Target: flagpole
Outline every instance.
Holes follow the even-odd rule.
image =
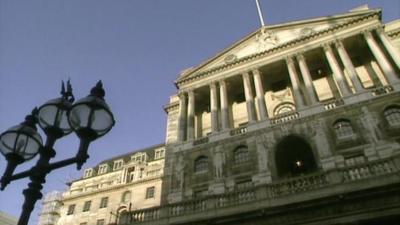
[[[265,25],[262,13],[260,6],[259,0],[256,0],[257,9],[258,11],[259,17],[261,24],[262,27],[265,26]]]

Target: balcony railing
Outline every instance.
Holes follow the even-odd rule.
[[[326,174],[322,173],[317,173],[319,174],[313,174],[311,175],[298,177],[289,179],[269,185],[267,187],[269,195],[269,197],[274,198],[286,195],[298,193],[304,191],[306,191],[323,187],[328,185],[329,183],[328,178],[327,180]]]
[[[208,143],[209,139],[208,137],[201,137],[203,138],[199,138],[193,141],[193,145],[198,145]]]
[[[400,169],[400,157],[397,158],[385,159],[358,165],[342,168],[328,172],[321,172],[308,175],[291,178],[275,182],[265,185],[223,194],[207,196],[200,199],[195,199],[167,205],[134,211],[130,212],[132,220],[131,224],[159,220],[169,218],[179,218],[184,216],[200,214],[212,210],[220,210],[226,208],[234,208],[246,203],[266,200],[270,202],[286,196],[299,194],[299,193],[316,191],[324,188],[328,188],[332,185],[346,185],[351,182],[358,182],[358,181],[380,176],[383,178],[389,174],[399,173]],[[382,184],[377,181],[377,186]],[[337,176],[330,176],[334,174]]]
[[[341,106],[345,104],[343,99],[333,99],[335,100],[331,100],[324,103],[324,106],[325,110],[330,110],[335,108],[339,106]]]
[[[394,90],[392,86],[390,85],[385,85],[387,86],[383,86],[377,87],[371,90],[373,96],[376,96],[389,93],[393,91]]]
[[[383,160],[367,163],[362,164],[354,166],[348,167],[347,168],[342,170],[343,176],[343,181],[345,182],[349,182],[363,179],[381,175],[393,173],[398,171],[399,170],[394,161],[389,159],[384,159],[386,160]]]
[[[275,116],[275,117],[271,119],[271,124],[275,125],[276,124],[284,123],[299,118],[299,113],[297,112],[289,112],[291,113],[286,113],[281,115]]]
[[[243,134],[247,132],[247,128],[246,126],[242,126],[231,130],[230,133],[231,137],[232,136]]]

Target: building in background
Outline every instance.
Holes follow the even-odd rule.
[[[152,207],[160,205],[161,195],[161,180],[163,173],[165,149],[163,143],[149,148],[129,153],[125,155],[115,157],[99,163],[96,167],[86,169],[81,179],[71,182],[68,189],[62,195],[62,204],[59,204],[59,198],[51,194],[47,195],[43,203],[42,210],[38,225],[103,225],[116,223],[117,219],[120,223],[128,221],[128,211]]]
[[[60,214],[60,210],[63,204],[62,201],[62,193],[57,191],[53,191],[47,194],[46,194],[42,202],[42,206],[41,213],[40,213],[38,225],[56,225],[61,215]]]
[[[17,218],[8,214],[4,212],[0,211],[0,224],[3,225],[17,225]]]
[[[269,224],[347,224],[370,225],[375,224],[396,225],[400,219],[400,64],[400,20],[382,24],[381,11],[364,6],[342,14],[261,27],[208,60],[195,67],[183,71],[176,81],[178,90],[165,108],[168,115],[165,145],[150,149],[155,157],[140,168],[143,151],[105,161],[95,168],[87,170],[83,179],[74,182],[64,196],[59,225],[78,224],[191,224]],[[153,170],[149,169],[153,163],[162,171],[164,159],[156,160],[156,148],[166,152],[164,173],[130,183],[131,178],[136,179]],[[149,195],[155,196],[154,200],[146,202]],[[125,201],[126,192],[130,201]]]

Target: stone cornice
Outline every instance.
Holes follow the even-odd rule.
[[[400,29],[398,30],[397,30],[390,32],[387,33],[388,36],[393,39],[394,38],[400,37]]]
[[[172,102],[174,103],[170,103],[166,105],[163,107],[165,112],[168,113],[171,111],[175,110],[179,108],[179,102]]]
[[[310,34],[310,35],[294,39],[294,40],[287,42],[273,48],[241,58],[231,63],[215,67],[203,72],[186,77],[181,78],[176,81],[176,85],[178,86],[197,80],[201,78],[206,77],[233,67],[241,65],[268,55],[276,53],[291,47],[295,47],[304,43],[311,40],[322,37],[357,24],[374,19],[380,18],[380,12],[375,12],[368,15],[349,21],[346,23],[337,25],[321,31]]]

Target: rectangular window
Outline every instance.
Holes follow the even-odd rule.
[[[139,178],[142,178],[143,176],[143,174],[144,168],[142,168],[140,169]]]
[[[84,178],[85,177],[86,178],[92,176],[93,169],[87,169],[85,172]]]
[[[118,161],[114,161],[113,170],[117,170],[121,168],[123,163],[123,161],[121,160],[116,160]]]
[[[160,153],[160,157],[164,157],[165,155],[165,150],[161,150]]]
[[[108,171],[108,165],[106,164],[101,165],[99,167],[98,174],[101,174],[109,172]]]
[[[153,198],[154,198],[155,191],[155,187],[154,186],[152,187],[148,187],[146,191],[146,199]]]
[[[83,212],[86,212],[90,210],[91,202],[92,201],[86,201],[84,204],[83,208]]]
[[[69,205],[67,213],[67,215],[71,215],[74,214],[75,208],[75,204],[71,205]]]
[[[102,199],[101,197],[100,207],[98,208],[106,208],[108,204],[108,197],[103,197]]]
[[[129,180],[130,182],[134,180],[135,174],[135,172],[131,172],[129,175]]]
[[[96,225],[105,225],[105,220],[104,219],[100,219],[99,221],[98,219]]]

